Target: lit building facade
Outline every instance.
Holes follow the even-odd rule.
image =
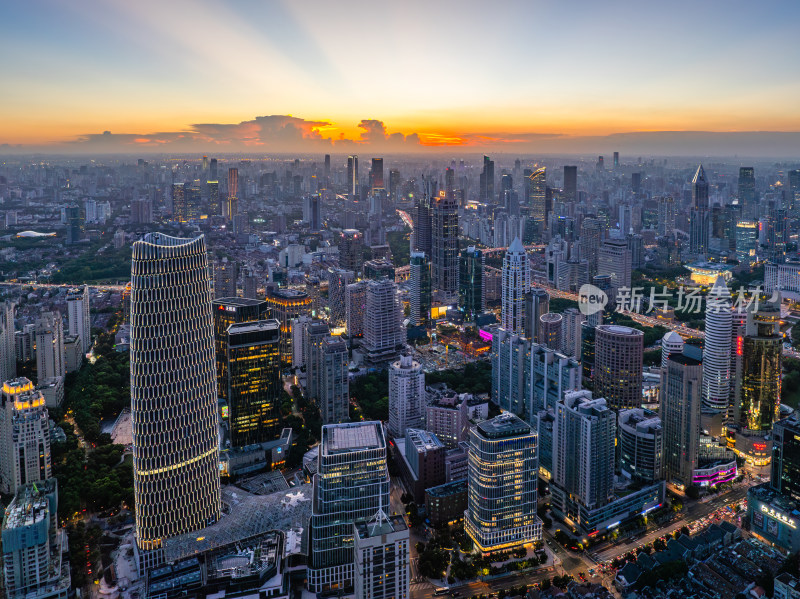
[[[641,407],[642,402],[643,331],[619,325],[600,325],[595,328],[594,369],[593,376],[595,397],[603,397],[612,409],[623,409]]]
[[[391,436],[397,438],[403,437],[408,428],[422,428],[425,418],[425,411],[427,394],[425,388],[425,375],[420,362],[416,361],[410,356],[401,356],[399,360],[392,363],[389,369],[389,414],[388,431]]]
[[[281,359],[284,367],[290,367],[292,360],[291,329],[291,323],[295,318],[312,315],[313,299],[303,290],[280,288],[278,289],[270,289],[265,299],[271,317],[277,319],[280,325],[281,337]]]
[[[537,494],[538,472],[537,439],[536,432],[527,424],[513,414],[505,413],[492,419],[481,422],[470,430],[468,493],[468,508],[465,514],[465,531],[474,541],[478,550],[485,552],[507,549],[540,540],[542,524],[537,515]]]
[[[133,426],[133,461],[136,510],[136,539],[142,566],[147,567],[159,563],[162,541],[166,538],[198,530],[218,519],[221,511],[220,496],[217,409],[217,389],[214,358],[212,303],[205,238],[181,239],[152,232],[133,244],[132,262],[130,367],[131,371],[131,407]]]
[[[228,421],[232,447],[241,447],[275,440],[279,437],[281,429],[279,403],[282,386],[279,347],[280,334],[278,321],[273,320],[262,320],[254,322],[234,324],[229,327],[227,333],[227,387]]]
[[[524,312],[525,294],[530,290],[530,264],[525,250],[519,238],[515,237],[512,243],[508,248],[503,260],[502,277],[502,301],[501,324],[502,328],[512,333],[520,335],[524,333]]]
[[[85,355],[91,348],[91,327],[90,310],[89,289],[87,285],[80,288],[68,290],[67,297],[68,331],[70,336],[76,336],[80,339],[81,347],[81,353]]]
[[[466,322],[475,321],[477,316],[486,310],[486,300],[484,290],[483,275],[485,264],[485,258],[482,251],[472,246],[461,252],[459,260],[459,308],[463,314]]]
[[[402,515],[387,516],[381,509],[372,520],[355,524],[354,540],[355,550],[355,599],[407,599],[410,595],[410,563],[409,530]]]

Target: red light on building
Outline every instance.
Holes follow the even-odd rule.
[[[738,335],[737,340],[737,344],[736,349],[737,355],[743,355],[743,337]]]
[[[753,443],[753,448],[757,451],[765,451],[766,449],[766,443]]]

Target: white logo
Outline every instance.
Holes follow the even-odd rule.
[[[608,302],[608,296],[603,290],[591,284],[583,284],[579,291],[579,308],[582,314],[589,316],[601,311],[605,307]]]

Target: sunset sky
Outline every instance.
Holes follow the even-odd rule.
[[[667,131],[800,131],[800,1],[591,1],[573,0],[504,2],[442,1],[250,1],[34,0],[5,3],[0,21],[0,144],[33,148],[141,149],[291,151],[363,144],[400,150],[422,146],[528,148],[555,140],[589,139],[620,133]]]

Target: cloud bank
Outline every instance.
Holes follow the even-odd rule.
[[[633,132],[596,136],[578,136],[555,133],[525,132],[424,132],[404,133],[390,130],[381,119],[363,119],[352,128],[356,132],[348,136],[337,124],[324,120],[310,120],[289,115],[270,115],[236,123],[195,123],[180,131],[165,131],[149,133],[88,133],[70,141],[35,147],[16,144],[0,144],[0,153],[11,154],[40,152],[97,154],[102,153],[137,154],[168,153],[239,153],[270,154],[336,152],[408,153],[445,151],[451,154],[485,152],[523,154],[561,154],[610,155],[614,150],[630,155],[693,156],[800,157],[800,132],[745,131],[741,132],[675,131]]]

